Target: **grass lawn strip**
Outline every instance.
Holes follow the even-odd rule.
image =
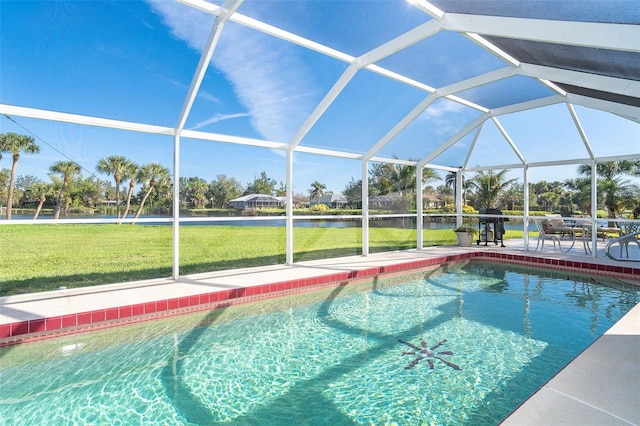
[[[7,225],[0,227],[0,296],[52,290],[63,286],[71,288],[171,276],[173,229],[169,226],[126,225],[56,224],[52,225]],[[285,227],[251,226],[189,226],[180,227],[180,272],[186,274],[285,263]],[[294,231],[294,262],[361,254],[362,228],[312,228],[296,227]],[[416,229],[370,227],[369,245],[371,253],[415,248]],[[424,246],[455,244],[455,234],[450,230],[424,230]],[[522,231],[510,231],[510,237],[522,236]]]

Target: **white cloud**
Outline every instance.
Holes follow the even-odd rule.
[[[461,104],[456,102],[440,99],[433,103],[428,109],[423,112],[419,118],[422,120],[434,120],[439,119],[446,114],[453,113],[457,113],[467,108]]]
[[[444,99],[440,99],[435,102],[417,118],[421,121],[429,122],[434,132],[439,135],[449,135],[460,128],[458,114],[468,109],[468,108],[458,103]]]
[[[234,114],[216,114],[208,119],[202,121],[193,126],[192,130],[200,129],[201,128],[214,123],[226,120],[244,117],[250,115],[246,113],[236,113]]]
[[[206,91],[201,89],[198,93],[198,98],[204,99],[211,102],[218,104],[222,104],[221,100],[217,98],[217,97]]]
[[[308,94],[314,92],[309,70],[302,60],[297,57],[294,47],[274,38],[230,22],[226,24],[220,40],[212,59],[213,64],[223,73],[231,83],[239,102],[246,107],[253,127],[268,141],[287,142],[294,134],[315,105],[309,102]],[[161,15],[174,36],[186,42],[189,47],[200,52],[205,42],[213,22],[212,16],[180,4],[161,0],[148,0],[153,10]]]

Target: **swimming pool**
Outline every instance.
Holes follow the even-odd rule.
[[[393,424],[496,424],[591,343],[640,300],[637,290],[610,280],[605,287],[587,278],[508,265],[474,261],[447,265],[437,269],[355,283],[161,320],[0,349],[0,424],[215,424],[351,424],[358,423]]]

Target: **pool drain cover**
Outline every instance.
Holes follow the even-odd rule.
[[[411,369],[417,365],[421,360],[426,359],[430,369],[434,369],[435,365],[432,359],[438,360],[450,367],[456,370],[462,370],[459,366],[441,357],[441,355],[453,355],[453,351],[441,351],[435,352],[436,349],[440,348],[447,340],[442,340],[432,347],[428,347],[424,339],[420,339],[420,346],[414,345],[414,344],[401,339],[397,341],[409,347],[414,351],[402,352],[403,355],[417,355],[405,368],[407,370]]]

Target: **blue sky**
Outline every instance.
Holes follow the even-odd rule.
[[[0,103],[171,127],[175,126],[203,45],[213,21],[211,16],[179,3],[164,0],[103,2],[1,1],[0,6],[2,46],[0,69]],[[288,142],[346,68],[347,64],[229,21],[223,33],[186,124],[184,128],[278,142]],[[430,19],[405,1],[246,1],[237,11],[356,57]],[[303,146],[365,152],[428,94],[423,91],[392,81],[362,69],[302,141]],[[98,159],[118,153],[140,164],[157,161],[171,168],[173,139],[169,137],[13,117],[23,128],[0,116],[0,132],[35,133],[43,151],[37,156],[22,156],[17,173],[47,178],[47,168],[55,161],[71,158],[83,166],[85,177],[94,172]],[[503,62],[457,34],[439,33],[378,64],[437,88],[506,66]],[[263,171],[278,181],[285,181],[284,153],[262,148],[182,139],[181,174],[211,180],[221,173],[247,184]],[[529,162],[587,156],[582,143],[564,104],[499,118]],[[462,125],[478,116],[480,112],[443,98],[437,101],[380,152],[381,156],[418,160],[455,134]],[[640,151],[638,126],[616,116],[583,108],[576,108],[597,155],[623,155]],[[361,162],[308,154],[294,155],[294,193],[306,193],[314,180],[324,183],[330,191],[340,192],[351,178],[360,179]],[[516,157],[491,122],[484,126],[468,165],[516,163]],[[514,92],[519,76],[492,85],[493,105],[551,95],[550,90],[536,83],[527,85],[527,92]],[[563,180],[574,176],[575,165],[531,170],[531,180]],[[473,134],[441,156],[442,165],[454,165],[466,156]],[[483,93],[470,91],[464,95],[473,101]],[[0,168],[11,167],[5,156]],[[521,171],[514,171],[513,176],[521,179]]]

